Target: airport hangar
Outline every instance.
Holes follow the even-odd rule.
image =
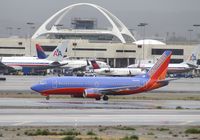
[[[84,58],[96,58],[102,60],[106,62],[112,67],[126,67],[127,65],[134,64],[137,60],[144,59],[151,60],[155,60],[161,55],[164,50],[168,49],[172,50],[173,54],[171,61],[171,63],[179,63],[187,60],[196,46],[194,45],[170,45],[154,40],[149,43],[149,39],[136,44],[136,40],[132,33],[128,29],[118,18],[107,10],[100,6],[88,3],[78,3],[66,7],[60,10],[45,21],[37,30],[31,38],[0,38],[0,56],[36,56],[35,44],[39,43],[47,53],[52,52],[60,41],[64,39],[69,40],[69,45],[66,51],[66,56],[79,59]],[[88,6],[93,8],[99,11],[109,22],[112,26],[112,29],[98,29],[96,25],[97,20],[90,18],[73,18],[71,22],[72,28],[67,29],[60,27],[60,23],[65,16],[69,13],[69,11],[75,7],[79,7],[81,6]],[[47,28],[51,23],[52,25],[48,30]]]

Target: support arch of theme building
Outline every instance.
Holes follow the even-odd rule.
[[[98,10],[109,22],[112,26],[112,29],[110,33],[117,37],[122,43],[126,43],[126,41],[124,37],[123,38],[123,34],[128,36],[134,41],[136,41],[134,37],[124,24],[115,16],[107,10],[102,7],[99,6],[94,4],[88,3],[78,3],[66,7],[60,10],[53,15],[44,22],[38,29],[34,34],[32,37],[32,39],[38,38],[39,36],[47,33],[51,31],[56,31],[57,29],[55,25],[59,24],[60,21],[66,16],[68,12],[74,8],[74,7],[83,6],[83,5],[92,7]],[[59,16],[57,20],[55,22],[53,26],[52,26],[50,30],[47,30],[47,25],[53,20],[57,17],[58,16]]]

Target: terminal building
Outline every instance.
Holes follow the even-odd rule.
[[[102,60],[108,63],[112,67],[125,67],[128,65],[133,64],[137,61],[142,59],[155,60],[166,50],[172,50],[172,56],[171,63],[179,63],[187,60],[190,56],[193,50],[197,46],[193,45],[168,45],[164,43],[154,40],[149,42],[146,40],[140,41],[136,41],[134,36],[123,23],[114,15],[110,12],[104,8],[97,5],[92,4],[88,3],[78,3],[66,7],[60,10],[45,21],[37,30],[33,35],[32,38],[0,38],[0,56],[36,56],[35,44],[39,43],[47,53],[49,53],[54,50],[58,43],[65,39],[69,40],[68,46],[66,52],[66,56],[70,58],[78,59],[87,58],[94,58]],[[93,18],[85,18],[75,17],[71,19],[71,28],[64,28],[61,22],[65,16],[69,13],[70,10],[76,7],[80,7],[81,6],[88,6],[93,8],[100,12],[108,21],[111,24],[112,28],[106,29],[98,28],[97,19]],[[48,30],[47,26],[50,27]]]

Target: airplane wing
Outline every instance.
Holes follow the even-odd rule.
[[[99,88],[95,89],[96,92],[97,90],[99,94],[106,95],[114,95],[115,93],[115,95],[120,92],[123,91],[135,89],[139,88],[138,87],[128,86],[120,86],[122,87],[107,88]],[[169,83],[171,81],[179,79],[177,78],[168,78],[170,79],[158,80],[157,83],[161,84],[165,84],[164,85]]]
[[[189,63],[185,63],[191,68],[195,68],[193,69],[198,68],[198,66],[194,64]]]
[[[0,73],[14,72],[18,71],[16,70],[20,70],[23,68],[19,66],[14,67],[8,66],[1,62],[0,63]]]
[[[85,71],[87,66],[88,65],[83,65],[85,66],[75,67],[65,66],[64,69],[67,69],[65,70],[75,72],[78,71]]]
[[[122,87],[108,88],[99,88],[97,89],[100,94],[105,95],[112,95],[121,91],[130,90],[133,88],[136,88],[132,86],[124,86]]]
[[[8,66],[1,62],[0,63],[0,70],[15,70],[15,68],[13,67]]]
[[[78,67],[74,68],[71,68],[71,69],[73,72],[78,71],[85,71],[87,66],[87,65]]]
[[[0,69],[5,69],[10,68],[10,67],[6,65],[1,62],[0,63]]]
[[[120,87],[110,88],[100,89],[100,91],[104,94],[108,95],[114,93],[121,92],[119,91],[129,90],[135,87],[131,86],[122,86],[124,87]]]

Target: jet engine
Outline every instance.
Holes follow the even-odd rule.
[[[83,92],[83,97],[86,98],[95,98],[96,100],[100,100],[102,95],[99,91],[99,90],[92,88],[94,89],[85,89],[84,94]]]

